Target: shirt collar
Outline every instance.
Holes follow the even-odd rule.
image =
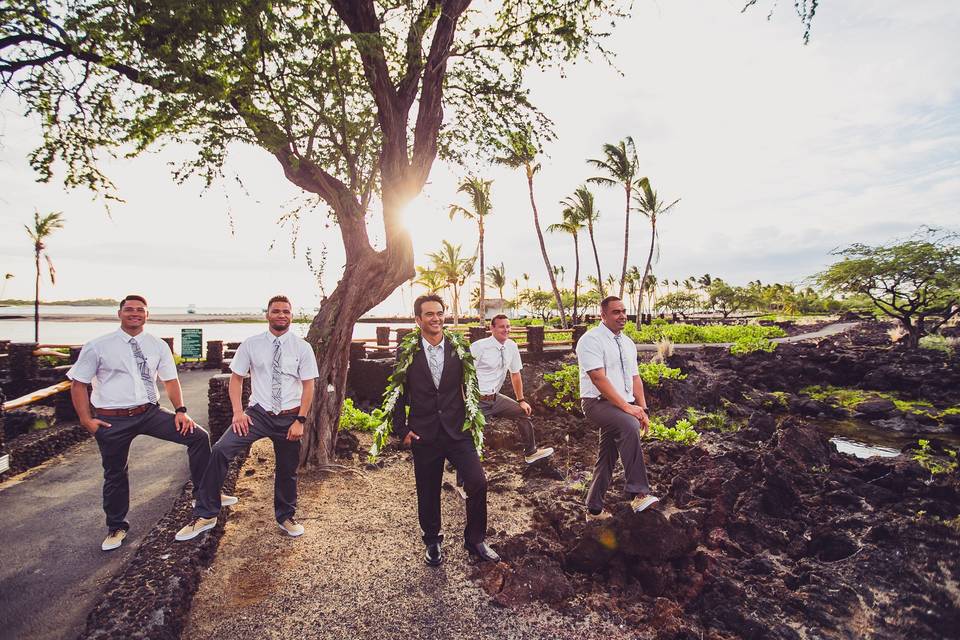
[[[603,332],[607,335],[612,339],[615,339],[617,335],[623,335],[622,330],[620,334],[616,334],[613,332],[601,321],[599,325]]]
[[[422,349],[426,352],[429,347],[433,346],[421,335]],[[445,349],[445,335],[438,344],[441,349]]]
[[[146,335],[146,331],[142,331],[136,336],[132,336],[124,331],[120,328],[116,329],[116,334],[123,342],[129,343],[131,339],[135,339],[138,343],[142,342],[142,338]]]
[[[273,344],[276,339],[279,338],[280,344],[283,345],[288,341],[288,337],[292,332],[288,329],[285,333],[280,336],[275,335],[270,331],[268,330],[264,333],[270,343]]]

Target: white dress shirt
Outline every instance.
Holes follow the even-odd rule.
[[[615,390],[619,392],[626,402],[630,403],[634,401],[633,386],[632,381],[634,376],[639,375],[637,351],[636,344],[624,333],[620,332],[619,347],[614,333],[601,322],[598,326],[586,332],[578,342],[576,350],[579,367],[579,385],[581,398],[598,398],[603,396],[589,377],[588,372],[597,369],[604,369],[607,378]]]
[[[270,411],[273,404],[272,392],[274,341],[278,336],[268,331],[248,338],[242,342],[231,362],[231,371],[238,375],[252,378],[249,405],[257,404],[266,411]],[[280,336],[281,364],[281,410],[286,410],[300,406],[303,381],[316,379],[319,374],[316,358],[312,348],[306,341],[288,330]]]
[[[177,379],[177,371],[171,351],[167,344],[160,339],[146,332],[142,332],[134,337],[120,329],[84,343],[77,361],[67,373],[67,378],[93,386],[91,401],[94,407],[108,409],[135,407],[149,402],[147,390],[130,344],[131,339],[137,342],[147,362],[148,375],[152,383],[154,396],[159,397],[156,384],[157,374],[164,382]]]
[[[499,392],[508,373],[518,373],[523,368],[518,345],[511,339],[507,338],[504,343],[500,343],[495,337],[490,336],[471,343],[470,349],[476,365],[480,393],[485,396]]]
[[[445,344],[445,337],[442,337],[440,342],[435,347],[428,342],[421,334],[421,343],[424,354],[427,359],[428,368],[432,371],[430,356],[431,352],[430,349],[439,349],[439,369],[438,378],[442,378],[442,374],[444,366]]]

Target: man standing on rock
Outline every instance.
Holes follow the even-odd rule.
[[[194,520],[175,535],[177,541],[189,540],[216,526],[219,507],[216,499],[224,482],[230,461],[245,448],[261,438],[271,438],[275,454],[275,480],[274,509],[277,524],[288,536],[297,537],[304,533],[304,527],[294,519],[297,497],[297,471],[306,414],[312,403],[315,379],[319,374],[315,353],[307,342],[289,331],[292,320],[292,307],[287,296],[278,295],[269,300],[267,310],[268,331],[251,337],[241,343],[232,361],[229,394],[234,413],[231,426],[213,447],[207,469],[193,511]],[[252,391],[247,409],[242,408],[243,377],[251,376]]]
[[[625,491],[632,496],[631,506],[635,512],[641,512],[660,500],[651,494],[641,447],[641,430],[644,436],[649,433],[649,422],[642,381],[639,375],[636,344],[621,332],[627,323],[626,309],[621,299],[611,295],[601,302],[601,323],[581,336],[576,349],[579,367],[579,389],[584,415],[600,428],[599,452],[587,498],[587,521],[609,518],[611,514],[603,510],[603,498],[609,486],[618,456],[622,460],[625,471]]]
[[[81,425],[94,436],[100,451],[104,471],[103,502],[108,532],[100,547],[105,552],[120,547],[130,527],[126,517],[129,508],[128,455],[131,443],[136,436],[143,434],[184,445],[187,449],[191,477],[196,497],[210,457],[210,435],[188,416],[171,350],[165,342],[143,330],[149,316],[146,299],[138,295],[128,295],[119,304],[120,329],[85,343],[77,361],[66,375],[71,381],[71,398]],[[176,412],[159,408],[156,381],[158,374]],[[236,504],[236,497],[222,496],[224,504]],[[92,394],[88,396],[87,384],[93,385]]]
[[[506,315],[498,314],[491,321],[491,336],[478,340],[471,344],[470,350],[476,365],[480,394],[480,408],[486,419],[505,417],[514,420],[523,439],[525,463],[530,464],[554,454],[553,447],[537,448],[534,428],[529,416],[533,413],[530,405],[524,398],[522,379],[520,373],[522,366],[519,348],[515,342],[509,338],[510,322]],[[504,382],[508,372],[516,401],[499,392]]]
[[[441,298],[435,295],[418,296],[414,304],[416,323],[420,329],[418,341],[403,345],[398,356],[398,370],[407,361],[402,391],[392,410],[393,433],[412,449],[417,493],[419,523],[426,548],[425,561],[429,566],[438,566],[443,562],[441,524],[441,485],[445,459],[450,460],[462,475],[467,496],[464,546],[472,556],[485,561],[500,561],[498,554],[485,543],[487,523],[487,483],[471,432],[463,429],[467,419],[466,394],[472,392],[465,385],[465,369],[471,359],[469,351],[456,337],[443,331],[445,306]],[[402,353],[405,348],[413,353]]]

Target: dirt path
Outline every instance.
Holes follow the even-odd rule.
[[[417,523],[413,471],[406,452],[390,458],[382,470],[340,474],[322,479],[313,474],[300,477],[299,516],[307,531],[301,539],[287,539],[276,526],[272,517],[273,453],[268,441],[256,443],[237,484],[241,502],[232,512],[214,562],[194,600],[190,621],[182,637],[335,638],[526,638],[608,638],[630,637],[623,629],[574,605],[567,615],[537,604],[511,610],[492,605],[490,598],[469,576],[473,569],[461,545],[464,503],[453,491],[444,489],[443,510],[446,561],[441,568],[429,568],[422,562],[423,548]],[[507,473],[509,480],[496,486],[489,496],[490,526],[501,536],[523,532],[528,527],[530,516],[528,501],[516,492],[517,475]]]

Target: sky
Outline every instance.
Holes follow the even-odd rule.
[[[560,220],[559,202],[594,173],[585,159],[600,157],[602,144],[634,137],[641,170],[666,201],[681,200],[660,222],[660,258],[653,273],[672,280],[707,273],[738,284],[753,280],[801,283],[833,261],[830,251],[857,242],[876,244],[907,236],[923,224],[960,230],[960,38],[960,6],[953,0],[864,0],[820,2],[809,45],[803,46],[801,25],[789,3],[780,3],[768,21],[769,3],[762,1],[744,14],[739,0],[717,2],[636,0],[631,21],[620,24],[608,45],[617,55],[616,70],[602,63],[578,64],[565,72],[533,72],[528,78],[534,101],[556,122],[556,140],[548,146],[535,185],[543,226]],[[0,274],[15,274],[1,283],[0,297],[33,298],[32,248],[23,228],[35,211],[63,211],[67,223],[47,244],[57,269],[57,285],[42,284],[42,299],[118,297],[133,291],[144,292],[154,306],[259,307],[275,292],[288,293],[298,306],[311,307],[319,301],[319,288],[304,259],[305,248],[327,253],[324,283],[329,294],[344,264],[339,234],[321,209],[303,218],[294,255],[289,230],[277,221],[297,203],[299,192],[285,180],[276,161],[260,149],[238,146],[231,150],[226,179],[206,191],[198,180],[176,185],[169,166],[187,152],[173,144],[131,160],[103,163],[125,201],[109,209],[84,190],[65,191],[59,181],[39,185],[25,158],[39,140],[39,129],[10,95],[0,98]],[[531,286],[548,284],[536,241],[523,172],[492,166],[481,173],[493,182],[493,215],[487,219],[486,264],[504,263],[510,281],[529,273]],[[445,215],[465,169],[436,162],[428,185],[407,210],[418,265],[447,238],[474,253],[477,234],[472,223]],[[600,212],[597,241],[604,273],[619,273],[623,245],[624,197],[622,189],[594,187]],[[546,237],[552,262],[565,265],[564,285],[571,286],[574,263],[572,238],[555,233]],[[632,214],[630,263],[643,267],[651,235],[645,218]],[[373,311],[394,314],[410,306],[410,288],[404,287]]]

